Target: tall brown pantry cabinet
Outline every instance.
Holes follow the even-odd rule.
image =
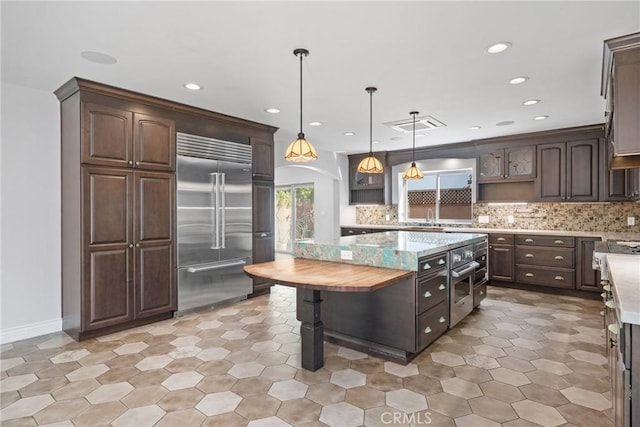
[[[248,144],[258,141],[254,150],[260,153],[258,169],[254,168],[254,182],[273,182],[273,149],[273,134],[276,128],[78,78],[73,78],[55,92],[61,104],[62,249],[62,306],[63,330],[77,341],[172,317],[177,307],[176,175],[176,132],[184,132]],[[272,200],[266,207],[254,202],[254,210],[264,216],[253,220],[266,224],[273,224]],[[253,262],[273,260],[273,251],[267,252]],[[255,284],[263,292],[268,292],[268,284]]]

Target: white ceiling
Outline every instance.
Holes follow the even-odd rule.
[[[369,85],[379,88],[373,97],[375,151],[411,148],[411,135],[392,130],[381,123],[408,118],[413,109],[444,122],[447,127],[426,131],[426,136],[416,138],[417,147],[603,122],[604,101],[599,94],[603,39],[640,31],[640,1],[623,2],[606,1],[524,2],[343,1],[173,2],[21,2],[2,1],[2,82],[53,92],[73,75],[280,127],[275,137],[280,151],[295,137],[299,124],[299,60],[292,53],[298,46],[311,50],[303,62],[305,135],[320,150],[362,152],[369,150],[369,96],[364,89]],[[115,65],[98,65],[80,57],[82,51],[100,51],[118,59]],[[486,53],[486,47],[497,41],[510,41],[513,48],[496,56]],[[507,84],[510,77],[529,75],[530,81],[516,86]],[[187,91],[182,85],[193,80],[205,88],[198,92]],[[525,108],[521,102],[534,97],[543,101]],[[268,107],[278,107],[283,112],[273,116],[263,110]],[[511,126],[495,126],[499,121],[515,121]],[[550,115],[548,120],[532,121],[537,115]],[[309,127],[309,121],[321,121],[323,126]],[[475,125],[483,126],[479,131],[467,129]],[[356,136],[344,136],[345,131],[354,131]]]

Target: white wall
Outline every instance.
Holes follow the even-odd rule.
[[[2,156],[1,161],[1,197],[0,320],[0,342],[9,342],[54,331],[61,330],[61,271],[60,224],[61,220],[59,103],[53,93],[3,83],[1,87]]]
[[[315,226],[314,235],[316,240],[329,240],[340,236],[341,201],[344,196],[343,190],[348,184],[348,176],[345,172],[348,167],[347,157],[341,154],[319,151],[317,161],[305,164],[297,163],[287,163],[276,153],[275,186],[284,185],[312,183],[314,187]],[[347,183],[343,184],[346,178]]]

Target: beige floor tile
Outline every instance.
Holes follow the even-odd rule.
[[[389,374],[385,372],[378,372],[367,376],[366,383],[367,386],[386,392],[396,390],[402,388],[402,378]]]
[[[527,384],[531,382],[525,374],[505,368],[498,368],[489,370],[490,375],[492,376],[494,380],[498,381],[515,386],[519,386]]]
[[[571,403],[556,408],[567,421],[577,426],[583,427],[584,426],[610,426],[613,424],[610,418],[608,418],[605,412],[595,410],[579,405]]]
[[[46,408],[40,411],[33,416],[39,425],[51,424],[70,420],[88,408],[91,405],[84,398],[77,398],[56,402],[55,402]]]
[[[451,379],[443,380],[441,382],[442,387],[445,392],[468,400],[483,395],[483,393],[477,384],[468,381],[461,378],[456,377]]]
[[[243,397],[248,397],[258,395],[266,395],[273,382],[272,381],[262,377],[250,377],[252,378],[241,379],[236,381],[230,390]]]
[[[68,380],[63,376],[55,377],[41,379],[36,381],[26,386],[19,389],[20,397],[28,397],[45,394],[49,394],[55,391],[68,384]]]
[[[213,416],[228,412],[233,412],[238,406],[242,400],[242,397],[230,391],[208,394],[202,398],[195,407],[198,410],[207,416]]]
[[[388,426],[401,427],[410,427],[411,420],[408,415],[401,412],[394,408],[386,406],[377,407],[365,410],[364,425],[368,427],[384,427]],[[429,424],[436,425],[440,424],[432,424],[428,418],[429,423]],[[425,423],[428,419],[424,418]]]
[[[306,396],[306,398],[319,404],[325,406],[343,401],[344,401],[346,394],[346,389],[330,383],[325,383],[323,384],[314,384],[309,386]]]
[[[550,406],[557,407],[569,403],[569,402],[561,392],[555,389],[536,384],[529,384],[519,387],[520,391],[524,394],[527,399]]]
[[[392,391],[386,393],[386,405],[392,407],[405,413],[412,413],[426,410],[428,407],[425,396],[419,394],[409,390],[403,389]]]
[[[304,399],[297,399],[286,401],[281,403],[276,415],[283,420],[291,425],[298,426],[318,420],[322,408],[319,404],[303,398]]]
[[[536,367],[529,362],[525,360],[510,356],[499,358],[495,360],[500,364],[501,367],[513,370],[519,372],[528,372],[536,370]]]
[[[305,396],[309,387],[308,385],[303,383],[296,380],[286,380],[282,381],[274,382],[270,388],[268,394],[282,401],[294,399],[301,398]]]
[[[31,416],[46,408],[54,403],[54,399],[48,394],[34,396],[18,400],[4,408],[0,412],[0,421],[4,421],[12,419]]]
[[[494,421],[499,423],[503,423],[518,418],[518,416],[509,404],[486,396],[482,396],[480,397],[469,400],[469,404],[474,414],[476,414],[480,416]]]
[[[242,399],[235,411],[238,414],[249,420],[253,420],[270,417],[276,415],[281,403],[280,400],[267,396],[255,396]]]
[[[0,381],[0,388],[3,392],[10,391],[16,391],[38,380],[38,377],[34,374],[26,374],[22,375],[11,376]]]
[[[203,427],[243,427],[248,425],[249,421],[243,417],[235,413],[225,413],[223,414],[209,417],[205,418],[205,421],[200,425]]]
[[[552,427],[559,426],[566,423],[566,420],[556,409],[546,405],[528,400],[523,400],[512,404],[513,408],[519,416],[519,417],[546,427]]]
[[[349,427],[354,426],[354,427],[362,425],[364,420],[364,410],[363,410],[345,402],[334,403],[336,404],[327,405],[322,408],[319,420],[324,423],[332,427]]]
[[[121,402],[109,402],[107,403],[93,405],[88,408],[77,416],[72,419],[72,422],[79,427],[94,427],[98,425],[107,425],[126,411],[127,409]]]
[[[497,381],[488,381],[490,382],[482,383],[479,385],[485,396],[507,403],[512,403],[526,398],[524,396],[517,387]]]
[[[181,390],[173,391],[168,393],[158,401],[157,405],[164,409],[165,411],[170,412],[180,410],[193,408],[201,401],[205,394],[199,390],[194,388],[189,388]]]
[[[193,387],[197,384],[204,378],[203,375],[193,371],[185,372],[173,374],[166,379],[162,382],[162,386],[171,391]]]
[[[156,405],[150,405],[146,406],[129,409],[113,421],[111,424],[114,427],[145,426],[152,426],[165,416],[166,412]]]
[[[464,365],[453,368],[456,376],[456,377],[475,383],[480,383],[490,381],[493,379],[489,374],[486,369],[482,369],[474,366]]]
[[[602,396],[602,394],[576,387],[570,387],[565,389],[560,390],[560,393],[572,403],[599,411],[602,411],[611,407],[611,402]]]
[[[466,400],[444,392],[427,397],[428,405],[429,409],[436,411],[451,418],[455,418],[467,415],[472,413],[470,406]]]
[[[457,427],[501,427],[501,424],[480,416],[476,414],[472,414],[457,418],[456,417],[455,422]]]
[[[204,377],[195,387],[205,393],[211,393],[225,391],[229,391],[235,384],[238,380],[234,377],[230,375],[226,374],[220,375],[212,375]]]
[[[193,408],[184,410],[168,413],[157,423],[156,422],[155,427],[165,427],[186,426],[184,427],[193,426],[199,426],[206,418],[203,414]]]
[[[131,409],[132,408],[155,404],[169,392],[164,387],[155,385],[157,386],[149,386],[135,389],[121,399],[121,402]]]

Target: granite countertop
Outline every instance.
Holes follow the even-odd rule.
[[[474,233],[440,233],[401,231],[389,231],[385,232],[343,237],[327,241],[305,240],[295,242],[293,252],[294,257],[375,266],[417,271],[419,258],[482,241],[486,238],[486,234]],[[351,251],[352,260],[344,259],[342,251]]]
[[[492,233],[519,234],[532,234],[541,235],[562,236],[585,237],[598,237],[604,240],[612,239],[629,240],[640,239],[640,233],[635,233],[595,231],[548,230],[517,229],[513,228],[504,229],[490,228],[458,227],[447,227],[444,224],[442,227],[438,226],[433,228],[441,229],[445,232],[450,233],[481,233],[485,234]],[[341,227],[354,228],[370,228],[390,230],[401,230],[405,228],[409,228],[413,229],[420,228],[429,229],[429,226],[423,226],[391,224],[379,225],[372,224],[368,225],[364,224],[356,225],[341,225]]]
[[[613,285],[613,294],[620,321],[624,323],[640,325],[640,256],[635,256],[616,254],[606,254],[606,260]]]

